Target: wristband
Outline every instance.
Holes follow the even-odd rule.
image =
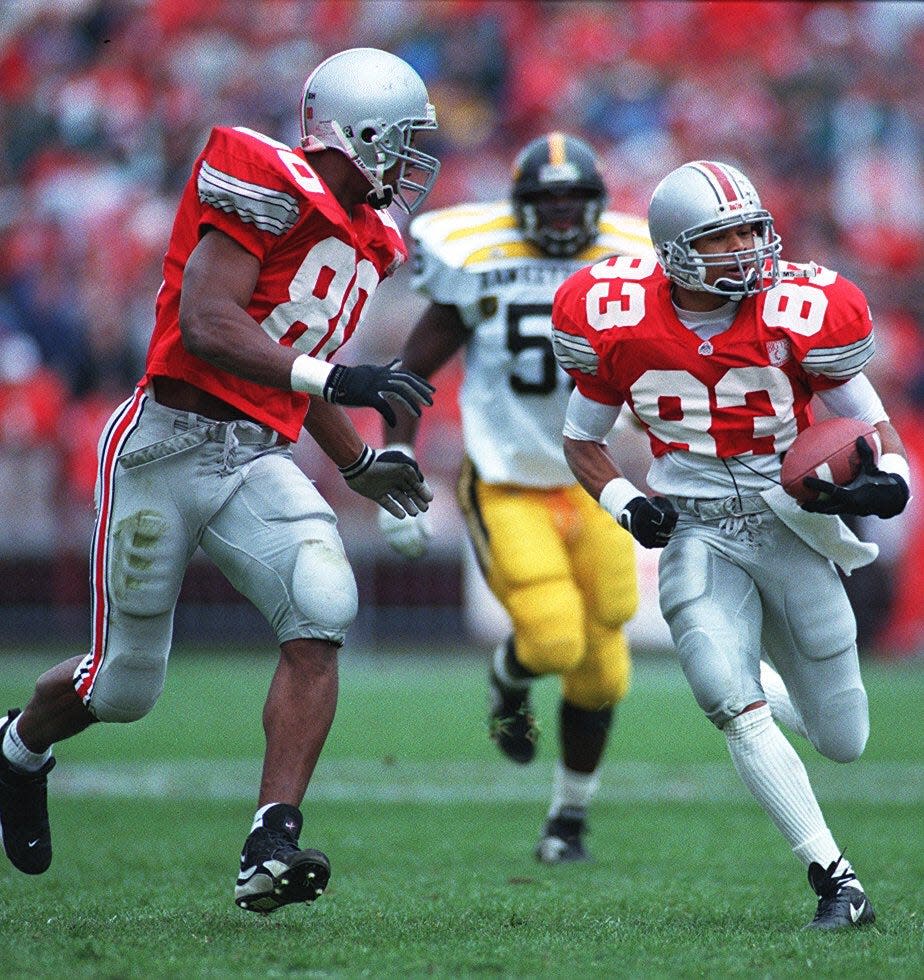
[[[610,480],[602,489],[599,499],[600,504],[618,523],[620,515],[624,510],[629,501],[643,495],[631,482],[621,477]]]
[[[326,381],[334,366],[327,362],[306,354],[300,354],[291,365],[290,387],[293,391],[304,392],[313,395],[321,395]]]
[[[375,451],[365,443],[359,455],[352,463],[338,468],[339,472],[343,475],[344,479],[349,480],[354,478],[369,468],[374,460],[376,455]]]
[[[910,469],[908,461],[901,455],[895,452],[882,454],[878,462],[878,468],[883,472],[900,476],[910,490]]]

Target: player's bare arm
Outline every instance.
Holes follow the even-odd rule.
[[[180,301],[179,320],[184,345],[190,353],[231,374],[279,389],[289,389],[292,366],[299,352],[274,342],[246,312],[260,272],[260,260],[223,232],[213,228],[205,234],[191,254],[185,268]]]
[[[184,345],[190,353],[229,373],[270,387],[310,392],[336,404],[375,407],[391,426],[398,418],[386,397],[400,404],[410,412],[419,416],[422,405],[432,405],[433,386],[393,363],[386,366],[363,365],[352,367],[333,365],[274,342],[246,311],[261,269],[259,260],[227,235],[213,228],[205,234],[191,254],[184,271],[179,318]]]
[[[621,474],[609,454],[605,445],[587,440],[577,440],[565,436],[563,442],[565,459],[578,481],[597,501],[604,487],[612,480],[621,478]]]
[[[431,378],[464,344],[469,335],[455,306],[446,304],[431,303],[424,312],[407,338],[400,356],[401,365],[407,370],[426,379]],[[419,424],[416,416],[403,414],[392,429],[386,432],[386,442],[413,446]]]
[[[306,431],[328,457],[340,468],[347,467],[356,461],[366,447],[347,414],[341,407],[327,403],[318,398],[311,398],[303,427]]]

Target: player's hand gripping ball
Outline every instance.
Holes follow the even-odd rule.
[[[782,460],[781,481],[786,492],[801,503],[815,501],[819,496],[819,491],[805,487],[803,481],[807,476],[843,486],[851,482],[860,472],[861,460],[855,443],[860,436],[865,437],[873,452],[874,462],[878,462],[880,445],[878,433],[871,424],[850,418],[831,418],[817,422],[799,433]]]

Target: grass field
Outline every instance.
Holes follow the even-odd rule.
[[[506,976],[511,977],[924,977],[924,732],[920,721],[924,676],[921,665],[867,667],[873,732],[864,759],[846,768],[827,761],[796,739],[836,838],[847,848],[880,915],[876,927],[834,936],[801,931],[816,905],[801,866],[735,777],[722,738],[702,717],[673,663],[638,659],[632,693],[621,708],[591,824],[594,864],[568,868],[539,867],[531,852],[546,810],[555,749],[555,685],[538,685],[536,706],[544,729],[538,761],[523,769],[505,762],[487,739],[484,661],[467,652],[459,658],[343,655],[340,708],[306,803],[302,844],[325,849],[335,870],[328,891],[315,905],[285,908],[269,918],[242,913],[231,902],[238,852],[252,817],[262,749],[260,714],[273,657],[174,655],[165,693],[151,716],[131,726],[97,726],[55,750],[60,764],[49,780],[55,861],[45,876],[30,879],[0,858],[0,977]],[[0,707],[24,703],[36,675],[58,657],[0,653]]]

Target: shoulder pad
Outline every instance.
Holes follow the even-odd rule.
[[[808,373],[837,381],[847,380],[863,370],[875,352],[872,320],[865,295],[852,281],[816,263],[781,262],[781,282],[766,294],[767,300],[781,290],[800,290],[796,297],[808,299],[815,306],[817,323],[809,322],[812,330],[800,325],[791,330],[790,340],[796,357]],[[786,328],[788,324],[782,321],[778,324]]]
[[[601,256],[610,254],[633,255],[647,255],[653,253],[653,249],[646,220],[634,215],[604,210],[598,225],[599,235],[596,241],[583,252],[580,256],[593,260]]]
[[[540,253],[523,240],[509,203],[499,202],[484,204],[473,204],[443,209],[422,215],[413,220],[410,230],[419,248],[446,265],[455,268],[463,268],[492,258],[517,257],[526,254]]]
[[[469,204],[426,213],[415,218],[409,227],[415,243],[413,287],[427,295],[435,302],[463,306],[477,300],[479,293],[478,277],[473,273],[483,271],[485,266],[516,258],[541,256],[539,250],[523,239],[509,203]]]

